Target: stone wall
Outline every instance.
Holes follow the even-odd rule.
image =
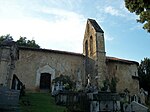
[[[12,79],[11,81],[11,79],[13,71],[15,68],[15,62],[17,61],[18,57],[18,47],[14,41],[10,40],[7,40],[3,41],[0,45],[0,85],[3,86],[10,88],[11,86]]]
[[[0,46],[0,84],[4,86],[7,86],[8,80],[7,82],[8,76],[10,74],[8,74],[10,70],[9,71],[10,67],[11,58],[10,55],[10,47],[8,46]]]
[[[48,50],[40,49],[42,50],[34,49],[23,49],[23,48],[19,50],[19,54],[20,52],[19,59],[16,64],[16,69],[14,73],[16,74],[21,81],[25,84],[26,88],[26,89],[30,89],[32,90],[38,88],[39,88],[40,78],[40,74],[43,73],[47,73],[51,74],[51,83],[53,79],[61,75],[66,75],[70,76],[73,81],[77,81],[82,84],[81,81],[85,82],[84,79],[84,56],[79,54],[75,54],[63,52]]]
[[[126,88],[130,91],[131,95],[137,94],[139,91],[139,83],[138,79],[133,78],[133,76],[138,77],[138,74],[137,65],[135,64],[119,63],[120,62],[111,62],[107,63],[107,68],[109,79],[111,80],[112,77],[116,77],[117,81],[118,81],[117,84],[117,88],[116,86],[117,92],[123,92]]]

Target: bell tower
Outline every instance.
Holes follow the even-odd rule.
[[[84,54],[86,58],[85,59],[85,68],[86,78],[89,74],[91,78],[91,83],[98,86],[99,88],[103,86],[103,80],[105,80],[106,76],[106,54],[105,49],[104,34],[103,30],[100,27],[96,21],[92,19],[88,19],[87,22],[84,36],[83,45],[83,54]]]

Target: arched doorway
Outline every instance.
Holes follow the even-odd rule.
[[[44,89],[51,90],[51,74],[47,73],[41,73],[40,80],[40,89]]]
[[[39,67],[39,69],[37,69],[36,78],[35,86],[37,90],[40,89],[40,86],[41,74],[48,74],[52,77],[50,77],[51,81],[50,79],[50,87],[51,85],[50,89],[52,89],[49,91],[53,92],[54,88],[54,86],[52,82],[53,79],[55,79],[55,69],[54,69],[48,65],[46,65],[42,67]],[[43,75],[43,77],[44,77],[44,76]],[[47,75],[47,77],[48,77],[48,76]]]

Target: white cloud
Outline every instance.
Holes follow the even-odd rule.
[[[112,15],[115,16],[123,16],[125,15],[121,14],[121,12],[113,7],[111,6],[107,6],[107,8],[106,6],[104,10],[106,14],[107,13]]]
[[[79,14],[72,11],[68,11],[63,9],[53,8],[44,8],[40,10],[37,9],[37,11],[51,15],[54,15],[60,18],[64,19],[68,19],[69,18],[73,20],[80,19],[82,22],[84,18],[84,16]]]
[[[30,17],[26,17],[19,19],[1,19],[0,22],[1,25],[0,30],[0,35],[3,35],[8,34],[12,35],[15,40],[17,40],[20,36],[24,36],[28,38],[29,39],[35,39],[36,41],[41,47],[50,49],[54,49],[70,51],[75,52],[82,52],[82,43],[84,35],[85,25],[86,20],[83,16],[76,13],[64,10],[56,9],[45,9],[41,12],[48,14],[52,14],[58,17],[59,19],[48,21],[47,20]]]
[[[111,36],[109,35],[111,34],[106,33],[105,36],[105,40],[107,41],[111,41],[115,39]]]
[[[131,32],[133,30],[141,30],[142,28],[142,24],[138,24],[130,28]]]
[[[69,51],[76,52],[82,52],[82,45],[84,34],[86,20],[83,15],[81,15],[73,11],[65,9],[68,7],[72,9],[74,5],[78,6],[78,3],[82,1],[80,0],[72,0],[71,2],[68,0],[63,0],[59,1],[59,0],[37,1],[36,0],[28,1],[25,0],[21,1],[14,0],[13,2],[11,1],[5,0],[7,1],[0,1],[0,26],[1,24],[0,31],[0,35],[4,35],[9,34],[13,36],[14,40],[17,40],[21,36],[27,37],[27,39],[34,39],[42,48],[53,49]]]
[[[11,1],[5,0],[7,1],[0,1],[0,23],[1,27],[0,28],[0,35],[4,35],[8,34],[12,35],[15,40],[17,40],[20,36],[24,36],[28,39],[34,39],[42,48],[53,49],[69,51],[76,52],[82,52],[82,44],[84,36],[84,32],[86,23],[86,20],[84,16],[80,14],[76,13],[76,9],[75,11],[71,10],[75,7],[79,7],[79,3],[83,2],[81,1],[83,0],[71,0],[73,1],[67,0],[51,0],[43,1],[31,0],[33,1],[25,0],[19,1],[17,0]]]

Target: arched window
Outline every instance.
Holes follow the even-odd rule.
[[[86,39],[85,46],[85,55],[88,56],[88,41]]]
[[[90,55],[94,54],[93,53],[93,39],[91,35],[90,40]]]

